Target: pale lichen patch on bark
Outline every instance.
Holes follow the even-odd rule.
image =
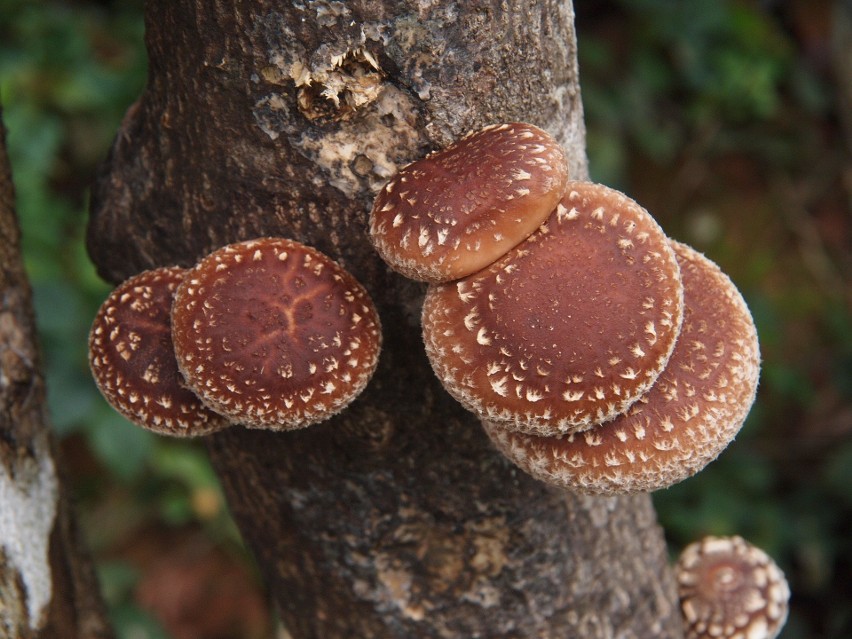
[[[500,573],[508,561],[509,533],[509,528],[504,517],[492,517],[468,525],[474,534],[472,538],[473,551],[468,561],[470,566],[479,574],[494,577]]]
[[[414,105],[406,94],[391,86],[386,86],[366,117],[334,131],[315,137],[308,133],[303,134],[296,145],[300,152],[325,169],[327,182],[349,197],[355,197],[364,186],[362,179],[366,179],[368,188],[374,193],[397,171],[399,158],[407,156],[411,149],[422,145],[421,137],[416,128]]]
[[[311,19],[319,20],[330,40],[312,46],[299,44],[286,48],[272,47],[264,53],[265,60],[252,75],[255,81],[295,89],[295,102],[300,113],[311,122],[332,122],[350,119],[361,109],[378,99],[387,75],[378,61],[378,53],[371,49],[381,45],[382,25],[370,23],[358,23],[350,18],[350,11],[344,3],[321,1],[296,6],[300,11],[316,13]],[[253,28],[268,35],[282,32],[290,42],[299,42],[293,27],[287,24],[280,14],[272,12]],[[268,95],[255,102],[262,105],[270,100]]]
[[[316,12],[319,20],[336,22],[337,26],[326,25],[331,40],[309,48],[297,44],[287,50],[269,48],[263,56],[262,63],[252,75],[253,81],[264,93],[255,100],[252,114],[257,125],[272,141],[284,137],[298,153],[325,170],[318,187],[329,184],[351,198],[368,191],[375,192],[397,171],[399,161],[408,161],[413,149],[424,149],[425,141],[418,129],[416,99],[386,80],[387,73],[381,66],[380,53],[385,42],[385,26],[380,23],[363,23],[353,26],[347,21],[348,10],[343,3],[320,2],[303,5],[302,10]],[[293,31],[278,16],[269,15],[270,24],[258,28],[278,30],[289,35]],[[322,127],[304,127],[304,118]]]
[[[29,625],[34,630],[41,627],[52,593],[52,579],[48,553],[51,533],[56,515],[58,495],[58,483],[55,469],[45,437],[39,437],[32,443],[36,453],[17,464],[11,473],[5,466],[0,466],[0,545],[11,568],[18,572],[26,592]]]
[[[277,140],[281,133],[277,124],[278,120],[282,117],[285,117],[288,112],[288,100],[286,95],[274,93],[264,97],[255,104],[254,111],[254,117],[257,124],[262,131],[272,140]]]
[[[315,12],[317,24],[322,27],[330,27],[335,25],[339,19],[348,17],[352,14],[344,2],[337,0],[314,0],[308,3],[311,9]]]
[[[620,503],[617,498],[611,497],[603,497],[593,498],[583,495],[577,495],[578,499],[583,503],[590,521],[596,528],[605,528],[610,522],[610,518],[619,507]]]
[[[387,606],[396,607],[406,618],[417,621],[423,618],[425,611],[422,606],[412,601],[412,590],[413,576],[411,572],[397,563],[392,557],[383,554],[376,557],[377,576],[382,588],[378,594],[382,601],[376,603]]]
[[[384,75],[377,60],[367,48],[360,47],[338,54],[330,53],[325,63],[311,64],[298,59],[290,65],[289,76],[297,88],[297,102],[300,112],[308,119],[314,121],[333,121],[349,119],[360,109],[377,99],[382,88]]]

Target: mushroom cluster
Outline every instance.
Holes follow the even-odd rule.
[[[422,313],[423,341],[432,367],[446,390],[478,418],[501,453],[534,477],[559,486],[595,495],[658,490],[693,475],[718,456],[739,430],[754,400],[760,366],[756,330],[742,295],[716,265],[690,247],[670,239],[646,210],[624,194],[602,185],[568,179],[565,156],[548,133],[525,123],[489,126],[402,168],[377,196],[370,218],[371,241],[390,266],[403,274],[429,283]]]
[[[97,314],[90,333],[90,365],[95,381],[107,401],[130,421],[161,434],[191,436],[206,434],[233,424],[273,430],[292,430],[322,421],[343,409],[363,390],[376,368],[381,342],[381,328],[377,312],[365,289],[341,266],[317,250],[286,238],[260,238],[219,248],[190,269],[173,267],[148,270],[125,281],[111,293]]]

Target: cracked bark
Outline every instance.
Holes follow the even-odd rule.
[[[377,374],[364,395],[340,416],[304,431],[278,434],[236,428],[208,438],[208,447],[237,522],[294,637],[680,637],[681,629],[663,540],[649,497],[585,498],[547,488],[515,470],[494,451],[474,419],[455,404],[434,379],[423,352],[418,323],[424,287],[390,273],[372,252],[364,230],[372,197],[395,168],[488,122],[525,120],[546,128],[566,145],[575,177],[587,176],[571,3],[553,0],[439,2],[404,0],[284,3],[254,0],[218,2],[149,0],[146,10],[149,82],[139,101],[129,110],[95,186],[87,247],[101,274],[113,283],[150,266],[189,265],[217,246],[257,236],[281,235],[309,243],[341,262],[370,289],[384,322],[385,347]]]
[[[45,391],[40,369],[30,291],[20,254],[20,236],[14,209],[14,191],[5,145],[5,132],[0,116],[0,637],[12,639],[105,639],[112,636],[98,592],[92,564],[81,543],[69,502],[57,473],[54,448],[45,407]]]

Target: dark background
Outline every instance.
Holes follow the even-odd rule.
[[[692,479],[654,496],[673,553],[704,534],[739,534],[768,551],[788,574],[793,591],[791,616],[782,638],[852,638],[852,152],[852,4],[847,0],[736,1],[710,0],[576,1],[582,84],[593,178],[630,194],[652,212],[671,236],[695,246],[719,264],[740,287],[756,319],[764,362],[757,403],[739,437],[714,464]],[[25,260],[34,288],[53,418],[78,507],[120,638],[266,639],[278,632],[254,569],[227,514],[216,479],[199,444],[155,437],[125,422],[100,399],[86,367],[88,325],[109,288],[96,277],[83,249],[88,187],[124,113],[146,82],[141,0],[54,2],[0,0],[0,87],[23,232]]]

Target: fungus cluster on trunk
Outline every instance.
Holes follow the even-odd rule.
[[[369,234],[378,253],[396,271],[429,284],[421,316],[426,354],[447,392],[478,417],[499,451],[534,477],[559,486],[593,494],[627,493],[662,489],[697,472],[718,456],[739,430],[755,397],[759,368],[758,338],[748,308],[734,285],[712,262],[684,244],[670,240],[652,216],[628,196],[601,185],[570,180],[564,151],[545,131],[523,122],[489,126],[400,169],[378,194],[370,215]],[[201,435],[231,424],[285,431],[321,421],[343,409],[365,387],[376,366],[381,340],[380,319],[364,288],[332,259],[289,238],[260,238],[220,248],[190,269],[164,268],[140,274],[115,289],[97,315],[90,337],[90,360],[95,379],[107,400],[133,422],[167,435]]]
[[[377,312],[365,289],[341,266],[317,250],[286,238],[262,238],[221,247],[190,269],[167,267],[143,272],[124,282],[109,295],[97,314],[90,333],[90,364],[96,383],[107,401],[131,422],[161,434],[197,437],[234,424],[281,431],[299,428],[324,420],[343,409],[363,390],[376,368],[381,342],[381,327]]]
[[[546,133],[529,125],[515,123],[488,127],[401,169],[375,200],[370,223],[372,241],[391,267],[410,277],[429,282],[422,317],[424,344],[432,367],[448,392],[478,417],[498,449],[522,469],[544,482],[587,493],[610,494],[658,490],[693,475],[718,456],[740,429],[755,397],[759,370],[757,334],[747,306],[734,285],[717,266],[691,248],[669,238],[646,210],[622,193],[601,185],[565,179],[564,159]],[[466,263],[462,271],[435,268],[436,253],[441,264]],[[535,221],[536,228],[519,231],[518,216]]]
[[[432,367],[448,393],[477,416],[498,450],[528,474],[552,485],[589,494],[625,494],[663,489],[700,471],[723,451],[740,429],[756,396],[760,360],[757,334],[749,309],[735,285],[714,263],[689,246],[668,238],[652,216],[632,199],[603,185],[568,180],[563,161],[545,132],[526,124],[490,126],[403,168],[381,191],[371,213],[370,230],[373,243],[390,266],[406,276],[429,283],[422,311],[423,342]],[[774,639],[786,619],[789,590],[782,572],[762,551],[737,538],[709,538],[687,547],[676,567],[683,614],[689,638]],[[531,221],[528,227],[518,223],[519,215]]]
[[[368,223],[371,242],[388,265],[407,277],[428,283],[422,314],[423,346],[434,370],[448,393],[477,416],[499,452],[533,477],[562,488],[592,494],[622,494],[660,490],[695,474],[718,456],[739,431],[754,401],[759,373],[759,348],[754,324],[743,297],[719,267],[687,245],[670,239],[647,211],[624,194],[598,184],[570,180],[564,151],[545,131],[526,123],[489,126],[402,168],[377,195]],[[285,431],[325,420],[346,407],[365,387],[378,364],[382,325],[366,290],[336,262],[312,248],[284,238],[260,238],[222,247],[190,269],[170,267],[146,271],[121,284],[101,306],[90,333],[90,363],[96,382],[108,402],[131,421],[164,435],[200,436],[234,424]],[[789,590],[779,569],[761,552],[738,539],[712,539],[688,549],[678,564],[683,609],[690,637],[773,638],[784,621]]]

